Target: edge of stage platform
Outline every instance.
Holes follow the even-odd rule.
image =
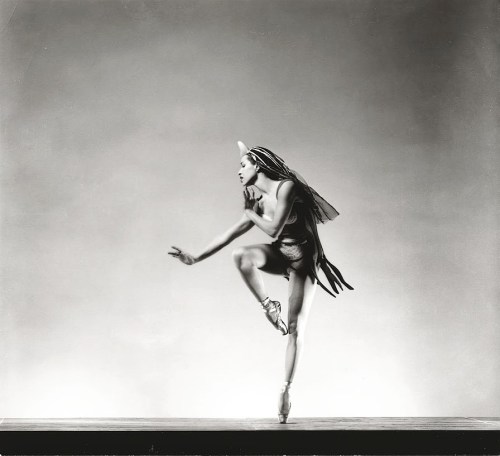
[[[110,418],[30,419],[0,418],[0,455],[19,454],[27,455],[50,454],[67,455],[112,454],[116,455],[149,454],[294,454],[434,454],[500,454],[500,418],[469,417],[455,418],[448,417],[348,418],[303,418],[293,417],[288,425],[279,425],[274,420],[266,419]]]

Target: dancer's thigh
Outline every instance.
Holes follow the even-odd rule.
[[[303,332],[305,327],[317,286],[315,279],[310,277],[305,268],[299,268],[290,271],[289,288],[289,297],[288,320],[290,333],[297,331]]]
[[[286,269],[286,264],[281,256],[277,254],[270,244],[257,244],[243,247],[246,256],[251,259],[252,263],[259,269],[267,273],[274,274],[283,274]]]

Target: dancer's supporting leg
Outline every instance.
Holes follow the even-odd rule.
[[[309,313],[316,289],[316,281],[307,275],[307,271],[301,269],[297,270],[292,270],[290,274],[289,291],[289,302],[288,317],[289,333],[285,361],[285,379],[279,399],[279,416],[280,422],[285,423],[291,406],[290,397],[290,387],[295,375],[304,344],[304,336]]]

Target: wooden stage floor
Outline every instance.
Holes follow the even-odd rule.
[[[166,418],[79,418],[53,419],[0,418],[0,454],[152,454],[436,454],[500,454],[500,417],[453,417],[309,418],[291,417],[289,424],[281,425],[274,419],[212,419]]]

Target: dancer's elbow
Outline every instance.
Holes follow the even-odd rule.
[[[270,237],[274,238],[278,237],[282,230],[282,228],[280,227],[271,227],[268,231],[268,233],[267,233]]]

